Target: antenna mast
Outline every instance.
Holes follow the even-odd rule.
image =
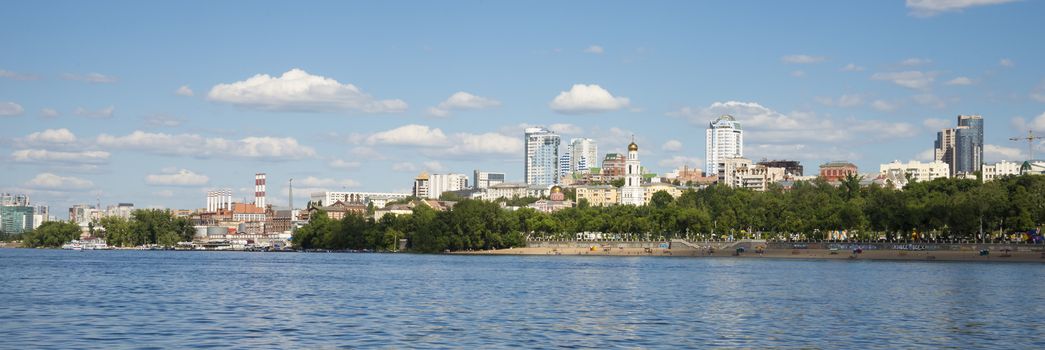
[[[1029,160],[1034,160],[1033,149],[1033,144],[1034,140],[1045,139],[1045,137],[1041,136],[1036,136],[1033,134],[1033,130],[1028,130],[1027,136],[1023,137],[1014,137],[1009,139],[1012,141],[1019,141],[1026,140],[1028,145],[1028,150]]]

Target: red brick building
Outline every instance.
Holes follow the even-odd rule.
[[[831,182],[841,181],[847,176],[851,174],[856,175],[858,172],[857,166],[849,162],[843,161],[833,161],[831,162],[820,165],[820,171],[819,176],[824,178],[826,181]]]

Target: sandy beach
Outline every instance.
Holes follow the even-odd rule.
[[[980,256],[978,251],[918,251],[896,250],[875,250],[854,254],[850,251],[833,251],[826,249],[767,249],[762,254],[749,250],[736,255],[735,250],[719,250],[709,254],[703,251],[693,249],[633,248],[612,248],[604,250],[600,246],[594,249],[586,248],[523,247],[509,249],[463,252],[458,252],[454,254],[507,255],[560,255],[583,256],[650,256],[673,257],[726,257],[788,259],[844,259],[924,261],[980,261],[1003,262],[1034,262],[1045,263],[1045,253],[1038,251],[1005,252],[993,251],[987,256]]]

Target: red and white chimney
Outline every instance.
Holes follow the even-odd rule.
[[[266,173],[257,173],[255,176],[255,199],[254,203],[256,207],[264,209],[266,206],[265,196],[266,186]]]

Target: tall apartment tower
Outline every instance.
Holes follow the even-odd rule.
[[[527,185],[539,185],[543,186],[557,184],[560,178],[558,165],[559,155],[560,136],[544,128],[538,127],[525,129],[525,140],[526,147],[524,177]]]
[[[934,142],[934,159],[949,164],[950,176],[956,176],[960,174],[971,175],[976,172],[982,170],[983,156],[983,117],[978,115],[959,115],[957,119],[957,127],[944,129],[937,133],[937,138]]]
[[[598,151],[596,141],[589,138],[574,138],[570,140],[569,153],[571,155],[569,171],[573,173],[588,173],[591,167],[596,167],[598,163]]]
[[[719,174],[718,165],[726,159],[737,158],[743,157],[743,131],[739,122],[738,123],[732,115],[723,115],[709,123],[709,127],[706,131],[706,157],[705,174]]]
[[[255,199],[254,203],[257,208],[266,208],[266,173],[257,173],[255,176]]]
[[[625,167],[624,186],[621,187],[620,204],[625,205],[631,205],[640,206],[644,204],[644,190],[641,186],[641,167],[638,155],[638,145],[633,141],[628,146],[628,154],[625,163]]]

